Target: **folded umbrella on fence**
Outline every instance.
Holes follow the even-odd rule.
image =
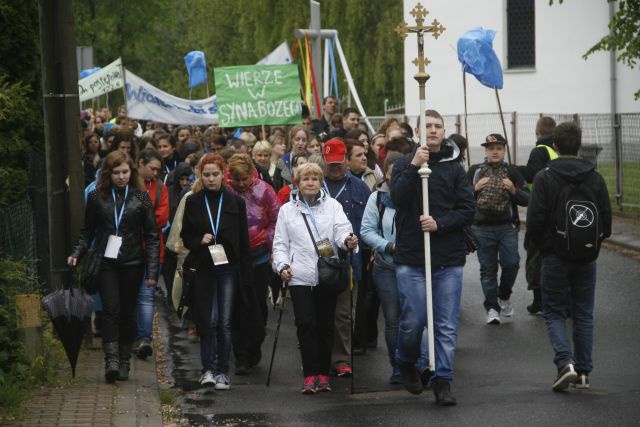
[[[72,369],[72,377],[75,378],[75,370],[81,344],[84,336],[90,324],[93,302],[92,298],[80,288],[69,288],[55,291],[43,297],[42,303],[53,324],[55,332],[63,345]]]

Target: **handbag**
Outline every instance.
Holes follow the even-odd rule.
[[[79,281],[82,288],[89,294],[95,294],[98,289],[98,278],[100,270],[100,265],[102,260],[103,254],[95,248],[90,248],[81,260]]]
[[[340,281],[340,277],[344,266],[344,262],[342,259],[338,258],[327,257],[321,256],[307,220],[306,216],[302,214],[306,226],[314,246],[316,252],[318,256],[317,266],[318,272],[318,286],[323,290],[338,294],[347,289],[347,284],[346,280]]]

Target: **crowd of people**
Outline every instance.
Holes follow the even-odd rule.
[[[152,324],[158,279],[164,280],[167,302],[182,314],[183,305],[190,307],[187,315],[200,341],[202,372],[199,383],[222,391],[231,387],[230,360],[233,353],[235,375],[248,375],[260,362],[270,304],[278,305],[291,296],[302,363],[304,395],[331,391],[330,376],[353,376],[353,357],[377,345],[379,307],[382,311],[391,384],[401,384],[414,395],[431,388],[439,405],[456,405],[452,389],[464,266],[471,251],[477,251],[487,324],[497,325],[515,313],[510,298],[519,269],[518,236],[520,225],[518,206],[527,206],[526,277],[534,296],[529,313],[543,312],[555,353],[558,375],[552,387],[559,391],[570,384],[587,389],[591,362],[595,260],[601,241],[611,234],[611,211],[604,181],[588,162],[576,158],[581,142],[580,128],[568,122],[556,127],[552,118],[542,117],[535,128],[538,141],[526,166],[514,166],[505,161],[507,142],[502,134],[489,134],[483,142],[485,160],[466,169],[467,140],[459,134],[445,135],[444,120],[436,110],[425,111],[426,145],[418,146],[412,127],[395,119],[386,119],[372,136],[353,107],[337,113],[338,101],[331,96],[324,98],[322,115],[315,122],[305,113],[301,125],[229,129],[212,126],[179,126],[129,119],[124,106],[113,119],[108,109],[82,112],[86,208],[84,228],[68,262],[75,266],[92,246],[102,257],[97,288],[95,333],[102,335],[106,382],[128,379],[131,353],[143,359],[152,355]],[[580,192],[593,203],[597,233],[588,256],[576,256],[572,246],[583,237],[563,225],[560,204],[570,199],[566,187]],[[430,234],[435,371],[428,368],[424,233]],[[429,213],[423,214],[421,167],[429,165]],[[575,352],[571,348],[564,325],[568,315],[573,316]],[[567,222],[585,220],[585,211]]]

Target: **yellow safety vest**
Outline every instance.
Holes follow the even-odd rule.
[[[536,148],[542,147],[546,149],[549,155],[550,159],[550,161],[555,159],[559,156],[557,152],[551,147],[547,145],[543,144],[538,144],[540,145],[536,145]],[[533,189],[533,185],[531,182],[528,186],[530,191]]]

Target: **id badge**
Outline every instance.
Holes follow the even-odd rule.
[[[120,248],[122,244],[122,236],[110,235],[108,239],[108,242],[105,250],[104,257],[113,259],[117,259]]]
[[[333,257],[335,254],[332,246],[330,242],[327,238],[325,238],[316,242],[316,245],[320,256],[325,257]]]
[[[216,244],[208,246],[214,265],[219,265],[228,264],[228,259],[226,253],[222,244]]]

